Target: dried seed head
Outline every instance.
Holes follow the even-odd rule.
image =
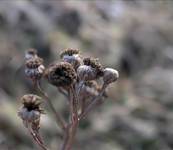
[[[18,114],[24,122],[39,123],[40,117],[43,112],[44,112],[43,109],[42,110],[40,106],[41,102],[41,98],[39,96],[31,94],[26,94],[28,95],[24,95],[21,99],[21,100],[23,104],[23,106],[18,113]]]
[[[61,63],[56,63],[49,66],[45,73],[45,77],[47,78],[50,83],[56,86],[68,87],[69,86],[76,82],[77,78],[76,72],[75,71],[73,67],[70,63],[66,62],[59,62]]]
[[[26,60],[37,57],[37,50],[33,49],[30,49],[26,51],[25,54],[25,58]]]
[[[73,49],[67,49],[63,51],[60,53],[60,56],[64,61],[69,63],[73,65],[72,66],[76,69],[75,70],[80,66],[82,62],[81,58],[79,54],[79,50]]]
[[[35,58],[32,58],[26,61],[26,65],[25,63],[26,67],[27,67],[31,69],[33,69],[37,68],[41,65],[43,64],[43,59],[39,57]]]
[[[33,94],[26,94],[28,95],[24,95],[21,99],[23,105],[28,111],[35,110],[41,112],[42,110],[41,111],[40,106],[42,102],[41,101],[41,97],[38,96]]]
[[[110,68],[105,68],[104,70],[104,74],[103,79],[104,83],[109,84],[116,81],[119,77],[119,74],[117,70]]]
[[[97,77],[99,77],[103,76],[103,67],[99,61],[99,59],[88,57],[89,58],[85,58],[83,59],[84,65],[90,66],[94,69],[95,69]]]
[[[28,60],[27,59],[25,66],[26,66],[25,71],[26,76],[32,79],[33,80],[40,79],[42,76],[44,72],[45,68],[42,64],[43,63],[43,59],[42,59],[38,57],[34,57],[36,58],[32,58]]]
[[[93,80],[97,78],[97,74],[95,69],[94,69],[90,66],[84,65],[80,65],[82,66],[79,66],[77,70],[77,73],[79,80],[83,81],[81,80],[86,81]]]
[[[64,50],[60,53],[60,57],[62,58],[66,55],[71,56],[75,55],[79,55],[80,51],[76,49],[69,48]]]

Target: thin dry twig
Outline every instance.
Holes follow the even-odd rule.
[[[55,116],[58,127],[59,125],[63,131],[64,130],[66,129],[66,124],[62,117],[55,109],[51,101],[48,96],[42,89],[39,82],[37,82],[37,88],[38,88],[40,92],[47,101],[49,105],[50,108]]]
[[[60,87],[58,87],[58,91],[63,95],[64,95],[64,98],[65,96],[68,100],[68,94]]]
[[[85,112],[82,112],[79,116],[79,120],[83,119],[92,109],[98,102],[103,95],[107,86],[106,84],[103,84],[102,88],[98,96],[94,98],[93,97],[93,101],[92,99],[91,102],[88,106],[84,111]]]
[[[36,134],[29,126],[28,129],[35,142],[37,143],[40,148],[44,150],[48,150],[41,139],[40,138],[39,136],[38,138],[38,134]]]

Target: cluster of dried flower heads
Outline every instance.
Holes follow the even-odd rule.
[[[36,50],[30,49],[26,52],[25,57],[26,61],[25,66],[25,74],[33,83],[42,96],[48,103],[51,109],[57,123],[61,128],[64,139],[61,150],[71,150],[72,146],[79,123],[91,110],[97,106],[102,103],[107,96],[106,89],[108,85],[114,82],[118,79],[119,75],[117,71],[111,68],[104,68],[101,64],[97,58],[93,58],[89,57],[86,58],[82,57],[79,50],[68,48],[70,49],[63,50],[60,54],[61,62],[55,62],[51,64],[45,68],[43,64],[43,59],[38,56]],[[18,115],[22,119],[25,126],[28,129],[34,140],[43,150],[48,150],[48,148],[44,145],[46,145],[42,139],[39,132],[40,126],[40,118],[44,111],[40,106],[42,102],[41,97],[33,94],[26,94],[21,99],[23,105],[21,109],[19,110]],[[64,95],[67,99],[69,103],[69,118],[71,119],[65,120],[59,113],[48,96],[41,87],[41,79],[44,78],[52,85],[56,87],[58,91]]]

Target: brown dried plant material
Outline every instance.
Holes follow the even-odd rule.
[[[68,49],[63,50],[60,54],[61,59],[62,58],[66,55],[71,56],[75,55],[79,55],[80,51],[77,49],[68,48]]]
[[[43,64],[43,59],[37,56],[37,51],[34,49],[30,49],[26,52],[25,56],[26,60],[25,65],[25,73],[27,77],[34,81],[34,80],[38,80],[41,79],[42,76],[44,72],[45,68]]]
[[[96,70],[97,77],[99,77],[103,76],[103,67],[99,61],[99,59],[90,57],[85,58],[83,59],[84,65],[90,66],[94,69]]]
[[[73,65],[71,66],[73,66],[75,70],[82,64],[82,60],[80,55],[80,51],[76,49],[72,49],[71,48],[63,50],[60,54],[60,56],[63,60],[64,61],[69,63]]]
[[[41,114],[44,113],[43,109],[40,107],[41,103],[41,97],[40,97],[36,95],[30,94],[26,94],[28,95],[24,95],[21,99],[23,106],[18,113],[19,117],[20,116],[23,121],[26,127],[27,125],[28,127],[28,123],[32,123],[36,124],[37,122],[37,126],[39,126],[39,122]]]
[[[62,131],[64,136],[63,143],[61,150],[71,150],[74,142],[75,136],[80,120],[85,118],[88,113],[93,109],[104,102],[104,98],[107,97],[106,89],[110,83],[114,82],[118,79],[119,75],[117,71],[111,68],[104,69],[98,59],[90,57],[84,58],[80,55],[79,50],[70,48],[61,52],[60,56],[63,62],[57,62],[52,64],[48,66],[46,70],[43,65],[43,59],[37,56],[37,51],[33,49],[28,50],[25,56],[26,60],[25,67],[26,65],[25,72],[27,77],[31,78],[35,86],[39,91],[48,103],[55,117],[55,120]],[[18,114],[23,121],[24,125],[28,129],[34,140],[43,150],[47,150],[47,149],[39,133],[40,123],[40,117],[43,112],[40,106],[41,104],[41,99],[38,95],[28,94],[21,98],[23,105]],[[42,89],[40,80],[43,75],[47,79],[49,83],[57,87],[57,89],[61,89],[63,94],[68,98],[69,105],[69,119],[67,122],[56,109],[53,104],[47,93]],[[99,85],[98,79],[102,81],[103,84]]]
[[[50,83],[55,86],[60,87],[66,87],[70,86],[74,83],[76,82],[77,78],[76,72],[75,71],[71,64],[67,62],[62,62],[58,63],[55,63],[49,66],[45,73],[45,76],[49,82]]]

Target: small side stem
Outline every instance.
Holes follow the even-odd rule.
[[[80,114],[79,119],[80,120],[84,118],[92,109],[98,102],[103,95],[107,86],[105,83],[102,87],[101,91],[98,96],[94,98],[88,106],[84,111],[84,112]]]
[[[30,133],[34,140],[42,150],[48,150],[41,140],[40,139],[36,133],[34,133],[34,131],[29,127],[28,129]]]
[[[51,101],[46,93],[41,89],[40,84],[41,83],[37,82],[37,87],[40,92],[47,101],[49,105],[50,108],[55,116],[58,127],[59,126],[59,124],[63,131],[64,130],[66,129],[66,124],[62,117],[55,109]]]
[[[61,94],[65,96],[63,97],[66,97],[68,100],[68,95],[60,86],[58,89]]]

